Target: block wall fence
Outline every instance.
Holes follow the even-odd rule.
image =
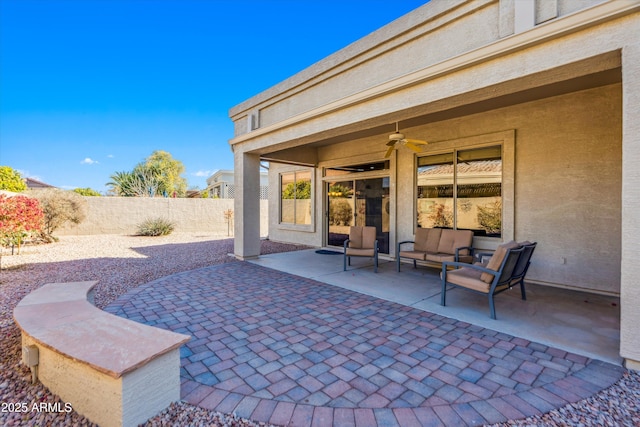
[[[53,233],[58,236],[73,235],[121,234],[132,235],[136,233],[139,224],[148,219],[161,217],[174,223],[176,232],[206,232],[221,236],[233,236],[233,223],[235,216],[231,218],[232,224],[228,224],[225,212],[234,210],[233,199],[158,198],[106,197],[84,197],[88,204],[87,215],[84,221],[78,225],[68,224]],[[268,235],[268,200],[260,200],[260,233],[263,237]]]

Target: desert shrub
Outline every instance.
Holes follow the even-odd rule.
[[[44,213],[44,227],[43,231],[46,236],[51,237],[54,231],[68,222],[75,224],[79,224],[85,219],[87,211],[87,202],[82,196],[72,191],[68,191],[57,189],[47,189],[43,190],[37,190],[32,193],[39,201]]]
[[[432,207],[431,211],[428,214],[427,218],[429,222],[429,227],[453,228],[453,212],[451,206],[447,206],[443,204],[439,203],[435,203]]]
[[[174,229],[174,224],[171,222],[163,218],[154,218],[146,220],[138,226],[137,235],[144,236],[160,236],[169,235]]]
[[[346,225],[350,224],[353,216],[353,210],[347,199],[336,198],[331,200],[329,207],[329,221],[331,225]]]
[[[39,203],[36,199],[20,195],[12,197],[8,197],[5,195],[0,195],[0,244],[3,246],[17,246],[19,254],[22,245],[26,239],[34,235],[39,235],[43,226],[43,219],[44,215]]]
[[[502,229],[501,217],[502,213],[502,199],[497,199],[492,202],[486,204],[482,206],[478,206],[478,222],[482,229],[486,230],[487,234],[499,234]]]

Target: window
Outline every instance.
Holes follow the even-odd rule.
[[[417,225],[424,228],[436,227],[473,230],[476,236],[502,237],[502,145],[488,147],[453,150],[451,152],[419,157],[417,167]]]
[[[311,171],[296,171],[294,172],[280,174],[281,205],[280,208],[280,222],[283,223],[297,225],[311,225],[312,211],[311,200],[312,202],[311,191]]]

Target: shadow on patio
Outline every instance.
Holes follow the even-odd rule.
[[[447,307],[440,306],[441,283],[438,268],[419,266],[415,270],[411,264],[403,264],[401,273],[396,272],[395,261],[380,260],[378,274],[373,273],[372,260],[353,258],[349,271],[343,272],[342,254],[318,254],[314,249],[260,256],[253,263],[318,281],[469,323],[614,364],[621,365],[623,359],[619,356],[620,338],[620,310],[618,297],[608,296],[532,284],[527,284],[527,301],[521,300],[519,287],[495,296],[497,320],[490,319],[487,297],[457,288],[447,292]]]

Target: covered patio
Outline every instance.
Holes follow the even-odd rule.
[[[394,261],[381,259],[377,275],[373,270],[372,260],[353,258],[351,267],[345,272],[342,268],[342,254],[318,254],[315,249],[267,255],[251,261],[253,263],[400,304],[561,349],[587,357],[619,365],[623,362],[619,354],[620,338],[620,299],[616,297],[526,283],[527,301],[522,301],[518,286],[495,297],[497,320],[490,319],[487,297],[457,288],[447,291],[447,305],[443,307],[440,303],[441,288],[440,271],[436,268],[420,265],[415,270],[411,264],[403,264],[401,272],[397,273]]]
[[[235,174],[239,189],[235,201],[235,256],[245,261],[260,257],[257,181],[261,164],[268,162],[271,192],[269,200],[269,239],[318,247],[339,247],[348,225],[375,226],[382,254],[393,261],[398,242],[414,240],[417,229],[433,227],[474,230],[473,248],[489,251],[512,240],[539,242],[528,275],[531,301],[521,302],[517,295],[504,294],[496,297],[497,322],[489,319],[486,299],[457,289],[448,294],[448,307],[439,306],[438,271],[405,268],[401,274],[383,264],[377,278],[365,268],[344,273],[334,270],[312,255],[313,261],[284,262],[287,271],[374,295],[475,324],[568,347],[620,363],[619,355],[628,369],[640,368],[639,288],[640,265],[635,261],[639,222],[638,162],[640,151],[638,126],[640,47],[637,42],[640,3],[608,0],[566,1],[461,0],[429,3],[229,110],[236,134],[230,141],[235,160]],[[276,268],[276,258],[255,261]]]

